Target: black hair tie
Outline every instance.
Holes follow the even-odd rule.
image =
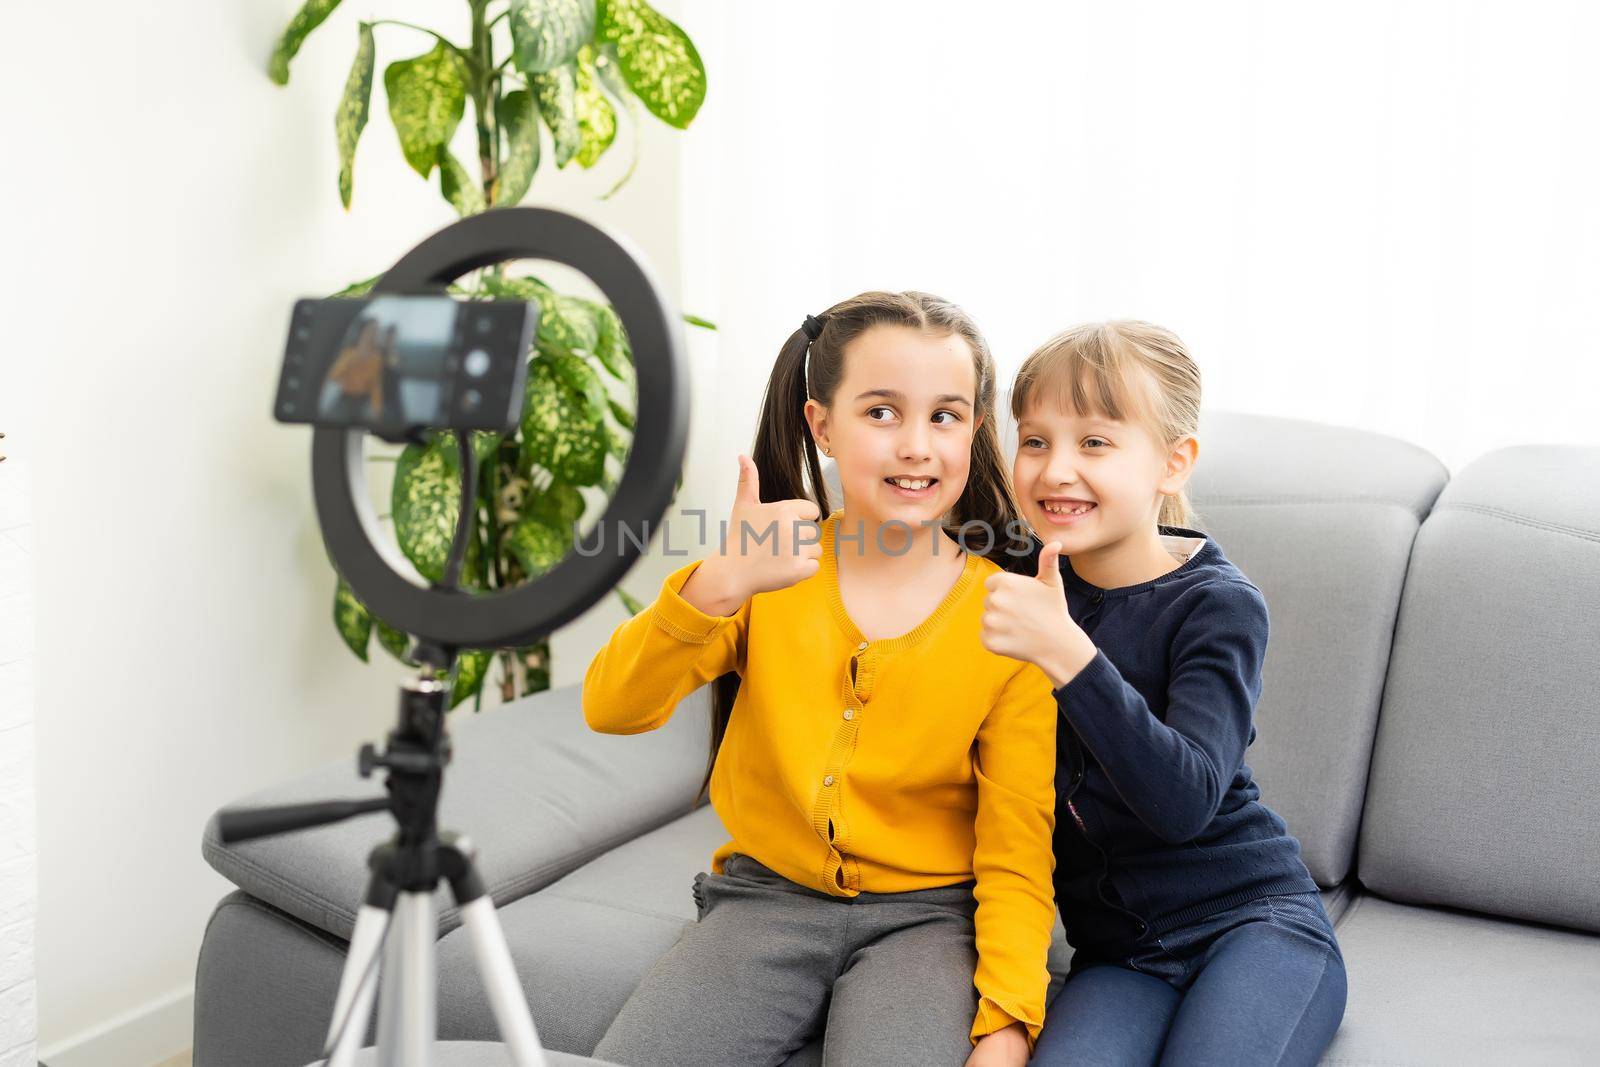
[[[815,341],[822,331],[823,325],[823,321],[812,315],[808,314],[803,322],[802,328],[806,334],[809,341]]]

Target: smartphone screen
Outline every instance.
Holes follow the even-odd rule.
[[[363,426],[385,437],[398,438],[421,428],[510,430],[520,415],[527,353],[537,318],[537,306],[515,301],[464,302],[448,296],[384,294],[368,298],[297,301],[292,321],[276,413],[279,420],[333,426]]]

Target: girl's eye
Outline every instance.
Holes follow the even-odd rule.
[[[1041,438],[1031,436],[1022,441],[1023,447],[1043,447],[1044,443]]]
[[[952,422],[950,423],[942,423],[942,425],[949,425],[961,421],[959,414],[952,411],[945,410],[935,413],[935,418],[939,415],[950,415]]]
[[[866,413],[870,420],[873,416],[873,412],[881,411],[890,412],[892,413],[893,409],[886,406],[878,406],[870,408]],[[873,421],[885,421],[881,419],[873,419]]]
[[[1084,445],[1087,446],[1095,442],[1097,442],[1103,445],[1109,446],[1109,442],[1104,441],[1103,439],[1095,438],[1089,438],[1084,441]]]

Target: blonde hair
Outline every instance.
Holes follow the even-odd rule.
[[[1078,325],[1048,340],[1025,360],[1014,382],[1011,400],[1012,416],[1019,421],[1048,388],[1052,390],[1051,400],[1080,414],[1097,414],[1113,420],[1140,422],[1167,448],[1198,431],[1201,390],[1201,371],[1179,338],[1170,331],[1150,323],[1133,320],[1116,320]],[[1186,489],[1162,499],[1157,525],[1193,528],[1197,519]]]

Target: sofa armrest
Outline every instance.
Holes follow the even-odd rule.
[[[445,775],[439,810],[439,828],[464,834],[478,850],[478,869],[497,907],[535,891],[615,847],[692,811],[704,770],[708,739],[709,686],[685,697],[668,724],[650,733],[627,737],[596,734],[584,722],[578,684],[537,694],[478,714],[452,714],[450,726],[454,755]],[[392,836],[396,825],[388,812],[377,812],[308,830],[227,845],[220,841],[215,813],[205,828],[201,852],[208,863],[242,890],[318,928],[348,941],[368,875],[366,863],[371,848]],[[271,806],[317,800],[382,796],[382,778],[360,779],[353,753],[290,782],[241,798],[238,807]],[[440,900],[440,936],[461,923],[459,913],[447,891]]]

